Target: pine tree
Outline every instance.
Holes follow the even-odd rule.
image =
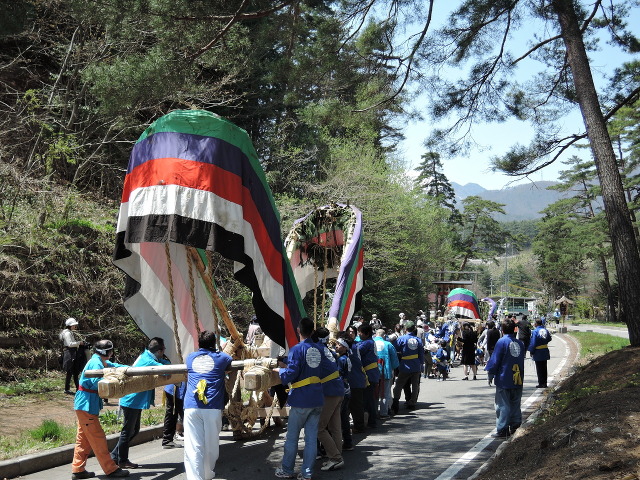
[[[415,180],[418,187],[427,195],[435,198],[440,205],[453,211],[456,210],[455,205],[456,201],[455,192],[444,172],[439,153],[435,152],[427,152],[421,156],[422,161],[415,171],[419,172]]]
[[[512,240],[510,235],[493,216],[497,214],[505,214],[504,205],[475,196],[468,196],[462,202],[463,207],[459,241],[461,258],[458,270],[464,271],[470,259],[477,259],[494,260],[502,250],[505,244]]]

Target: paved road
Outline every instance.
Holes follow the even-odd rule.
[[[493,454],[501,442],[490,437],[491,432],[495,430],[495,416],[493,408],[494,388],[488,386],[484,372],[478,376],[478,380],[462,381],[462,367],[454,367],[448,381],[422,380],[419,409],[409,412],[401,407],[400,414],[364,435],[355,436],[356,450],[344,453],[345,469],[333,472],[320,472],[318,461],[314,479],[348,480],[401,478],[405,480],[441,480],[468,479]],[[282,454],[284,431],[270,430],[267,435],[257,440],[245,442],[233,442],[229,432],[222,432],[220,458],[216,470],[216,479],[272,480]],[[158,441],[132,447],[130,458],[143,466],[130,474],[132,479],[185,480],[182,449],[162,450]],[[574,359],[569,359],[569,339],[563,335],[554,335],[554,340],[550,345],[551,357],[548,371],[557,375],[560,369],[565,369]],[[540,399],[542,390],[536,390],[535,367],[528,358],[525,364],[525,385],[522,403],[528,405]],[[19,478],[33,480],[70,480],[70,466],[66,465]],[[88,470],[101,472],[95,458],[90,458]]]

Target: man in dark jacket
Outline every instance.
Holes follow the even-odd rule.
[[[526,350],[528,349],[531,337],[531,326],[528,320],[526,315],[523,315],[521,319],[518,321],[516,323],[518,329],[517,338],[522,341],[524,345]]]

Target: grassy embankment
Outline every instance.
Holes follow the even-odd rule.
[[[630,341],[626,338],[592,332],[570,332],[569,334],[578,340],[580,344],[580,358],[588,360],[594,358],[610,351],[616,350],[630,345]]]

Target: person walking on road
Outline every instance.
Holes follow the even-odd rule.
[[[392,408],[393,412],[397,414],[399,410],[399,405],[400,395],[405,384],[411,382],[411,397],[406,403],[407,409],[412,410],[416,408],[420,387],[420,376],[424,359],[424,350],[422,342],[416,335],[416,327],[413,321],[406,321],[405,326],[407,333],[399,338],[397,342],[397,351],[400,358],[399,373],[393,392],[393,399]]]
[[[290,410],[284,447],[284,453],[280,468],[275,471],[276,478],[295,478],[294,470],[300,432],[304,427],[304,446],[302,470],[298,478],[304,480],[311,479],[317,452],[317,446],[318,426],[324,400],[323,391],[321,383],[321,371],[320,367],[322,353],[311,338],[314,327],[313,321],[305,317],[298,324],[298,331],[301,341],[290,349],[287,359],[287,363],[279,362],[280,367],[278,371],[283,384],[291,384],[288,399]]]
[[[351,360],[351,350],[347,338],[346,332],[338,332],[336,340],[336,353],[339,355],[338,360],[338,366],[340,377],[342,378],[345,391],[344,398],[341,407],[341,427],[343,444],[342,445],[342,450],[353,450],[353,442],[349,418],[350,414],[351,387],[349,381],[349,377],[353,368]]]
[[[353,423],[353,434],[365,433],[364,397],[364,393],[368,383],[366,372],[364,370],[361,357],[357,345],[353,340],[354,336],[347,331],[345,336],[343,337],[338,333],[339,338],[343,338],[349,344],[349,359],[352,367],[348,375],[348,381],[350,386],[351,394],[349,401],[349,408]]]
[[[178,425],[183,426],[184,410],[183,403],[186,386],[185,381],[178,384],[170,384],[164,387],[165,403],[165,414],[163,427],[162,446],[165,449],[175,448],[182,445],[176,444],[174,440],[184,440],[182,433],[178,432]]]
[[[148,409],[154,404],[155,388],[141,392],[131,393],[122,397],[119,402],[123,417],[123,423],[119,439],[112,451],[111,456],[120,467],[128,469],[137,469],[139,465],[130,461],[129,456],[129,449],[130,441],[140,432],[141,418],[142,410]],[[163,359],[165,350],[164,339],[156,337],[149,341],[147,348],[139,356],[134,363],[133,367],[161,366],[169,363],[169,361]]]
[[[113,354],[113,343],[109,340],[99,340],[94,346],[95,353],[87,363],[80,378],[78,390],[75,395],[74,408],[77,418],[77,432],[72,467],[72,480],[93,478],[95,473],[86,470],[86,462],[92,451],[95,455],[104,473],[111,478],[128,477],[130,472],[119,467],[112,458],[108,449],[106,437],[99,420],[99,412],[103,407],[103,402],[98,393],[98,383],[101,378],[89,378],[84,375],[85,370],[101,369],[109,367],[126,367],[109,360]]]
[[[461,352],[461,362],[465,377],[461,380],[469,380],[469,373],[473,373],[473,380],[476,380],[477,376],[476,354],[476,350],[478,339],[477,333],[471,327],[471,325],[468,321],[463,324],[462,334],[457,341],[462,345]]]
[[[364,391],[364,409],[368,414],[367,427],[372,428],[377,428],[377,406],[378,386],[381,376],[378,366],[378,359],[376,347],[372,338],[373,334],[372,326],[363,324],[357,329],[361,340],[355,345],[359,352],[363,367],[368,379],[368,384]]]
[[[515,323],[518,329],[517,334],[517,338],[522,341],[525,347],[525,350],[528,350],[531,337],[531,328],[530,324],[526,315],[523,315],[521,319]]]
[[[485,369],[488,373],[490,383],[495,378],[496,390],[495,394],[496,428],[497,432],[494,436],[500,438],[507,438],[509,434],[513,434],[520,426],[522,421],[521,406],[521,400],[523,389],[524,365],[525,351],[523,342],[517,339],[515,333],[515,323],[512,318],[507,318],[502,323],[503,336],[497,343],[494,351]]]
[[[486,359],[488,361],[492,355],[495,348],[496,343],[500,338],[500,331],[496,327],[495,320],[491,320],[487,322],[486,338],[486,342],[485,347],[487,352]]]
[[[188,355],[185,361],[187,369],[187,384],[184,400],[184,457],[185,471],[187,480],[212,480],[215,476],[215,467],[219,454],[219,437],[222,426],[222,412],[224,408],[225,382],[225,377],[233,358],[225,353],[216,351],[216,337],[214,332],[205,330],[198,335],[198,350]]]
[[[318,438],[325,452],[328,459],[321,467],[322,471],[336,470],[344,467],[344,461],[342,455],[342,433],[341,408],[345,393],[344,382],[340,375],[339,368],[336,355],[327,347],[330,332],[326,327],[321,327],[316,330],[316,335],[318,339],[317,346],[323,353],[320,366],[321,372],[321,383],[324,397],[324,401],[318,427]]]
[[[376,335],[373,339],[375,343],[378,357],[379,357],[379,366],[381,374],[380,387],[381,391],[379,395],[379,415],[381,419],[387,419],[391,414],[392,386],[395,369],[399,367],[399,362],[396,350],[391,343],[384,338],[385,334],[385,329],[377,329]]]
[[[528,349],[532,358],[535,362],[538,381],[536,388],[547,388],[547,363],[550,358],[550,353],[548,347],[548,343],[552,340],[552,336],[544,326],[541,319],[535,319],[535,328],[532,335],[530,344]]]

